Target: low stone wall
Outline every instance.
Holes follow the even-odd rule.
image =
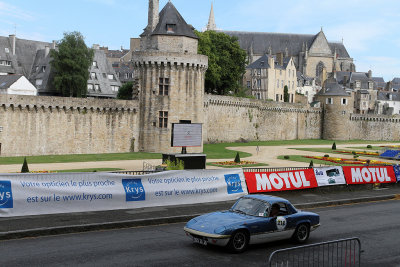
[[[109,153],[128,152],[136,148],[135,144],[138,139],[138,101],[109,100],[72,98],[4,95],[0,97],[0,125],[3,129],[0,134],[1,152],[2,156],[69,154]]]
[[[222,96],[206,95],[204,109],[206,118],[205,119],[206,124],[204,128],[204,143],[225,142],[234,142],[243,139],[250,141],[263,140],[283,140],[306,139],[321,139],[321,109],[315,108],[308,108],[301,104],[280,103],[276,102],[260,100]]]

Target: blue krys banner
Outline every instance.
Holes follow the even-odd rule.
[[[105,173],[67,173],[45,174],[0,174],[0,217],[6,217],[63,213],[142,208],[147,207],[177,205],[233,200],[247,194],[247,189],[242,169],[229,169],[227,170],[204,170],[182,171],[170,171],[139,176]]]
[[[398,183],[400,182],[400,165],[395,165],[393,166],[396,178]]]

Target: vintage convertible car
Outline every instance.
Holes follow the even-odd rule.
[[[205,214],[197,217],[189,221],[184,228],[185,234],[192,238],[194,242],[204,245],[208,245],[227,246],[232,252],[239,253],[245,251],[248,245],[291,238],[299,243],[305,243],[309,237],[310,232],[320,226],[320,222],[319,215],[315,213],[302,211],[295,209],[291,203],[286,199],[264,195],[248,195],[241,198],[234,204],[230,210]]]

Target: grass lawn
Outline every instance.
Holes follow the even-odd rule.
[[[129,160],[157,159],[161,159],[161,154],[155,153],[116,153],[112,154],[87,154],[65,155],[58,155],[36,156],[30,156],[26,157],[28,164],[43,163],[58,163],[81,162],[87,162],[106,161]],[[0,165],[17,164],[23,165],[24,157],[0,157]]]
[[[372,146],[372,148],[367,148],[367,146],[363,147],[349,147],[346,149],[357,149],[364,150],[368,151],[368,150],[376,152],[377,150],[378,152],[383,149],[383,147],[377,146]]]
[[[302,156],[298,155],[289,155],[290,158],[286,160],[290,161],[303,162],[304,162],[308,164],[308,166],[311,161],[312,160],[314,164],[314,167],[318,167],[318,165],[323,166],[359,166],[362,164],[358,165],[352,164],[351,165],[347,164],[334,163],[332,162],[314,159],[306,158]],[[285,156],[279,156],[278,159],[285,160],[284,157]]]
[[[329,148],[292,148],[290,149],[296,150],[303,151],[320,152],[324,154],[324,155],[326,154],[330,155],[331,154],[352,155],[353,154],[345,153],[341,153],[336,151]],[[379,156],[371,155],[360,155],[358,156],[367,157],[377,157]],[[351,152],[354,150],[341,150],[343,151],[347,151]],[[372,152],[377,152],[375,151],[369,151]],[[359,152],[361,151],[356,151]]]

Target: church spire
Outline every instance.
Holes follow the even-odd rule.
[[[215,21],[215,19],[213,7],[213,3],[211,3],[211,9],[209,19],[206,30],[216,31],[215,30],[217,29]]]

